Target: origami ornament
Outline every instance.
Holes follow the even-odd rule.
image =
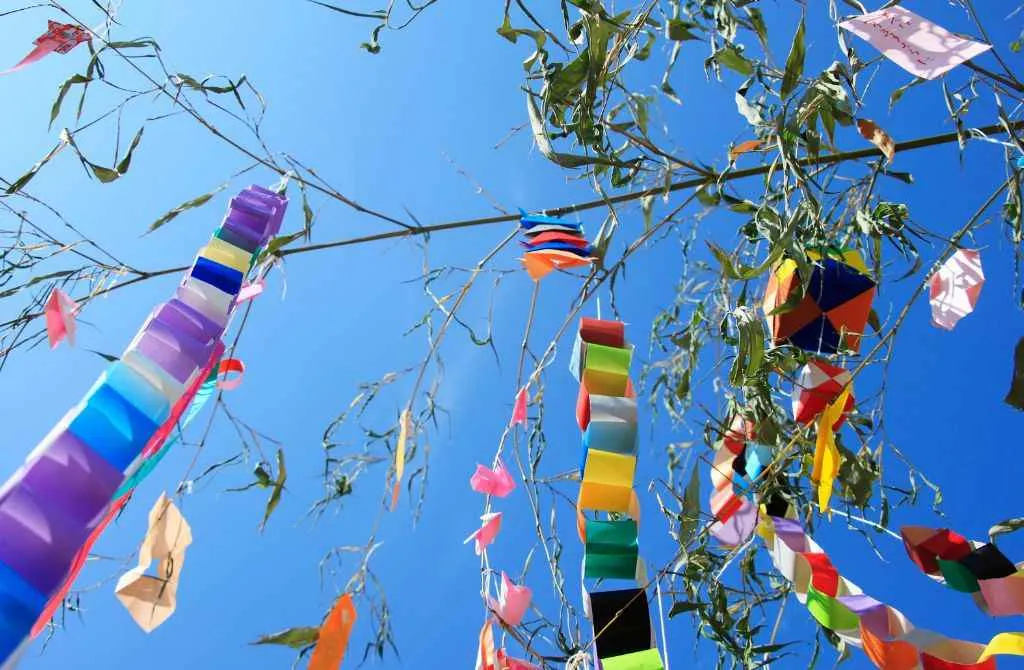
[[[523,386],[517,394],[515,401],[512,419],[511,421],[512,425],[520,424],[524,426],[527,424],[527,412],[528,396],[527,387]]]
[[[835,425],[839,422],[850,395],[850,389],[848,385],[833,402],[829,404],[818,420],[816,445],[811,479],[818,484],[818,502],[820,511],[824,512],[828,510],[835,479],[838,474],[840,465],[840,454],[835,442]]]
[[[839,25],[868,42],[890,60],[914,76],[932,80],[944,74],[953,68],[992,48],[988,45],[959,37],[945,29],[900,6],[895,6],[858,16]]]
[[[951,331],[961,318],[971,313],[975,307],[985,280],[981,264],[980,252],[976,250],[958,249],[929,280],[930,294],[930,303],[932,310],[932,323],[937,327]]]
[[[498,650],[496,656],[498,670],[541,670],[541,668],[524,660],[509,657],[504,650]]]
[[[66,337],[70,345],[74,345],[76,327],[75,316],[79,309],[77,303],[58,288],[53,288],[44,310],[48,338],[51,349],[55,349],[62,340]]]
[[[401,482],[404,472],[406,457],[406,445],[409,434],[411,430],[411,419],[409,409],[405,407],[400,416],[400,427],[398,440],[395,455],[395,461],[394,465],[395,477],[392,493],[391,510],[394,511],[396,507],[400,492]]]
[[[843,389],[849,385],[852,379],[849,371],[812,358],[800,371],[794,384],[792,395],[792,404],[794,419],[797,423],[805,425],[813,421],[836,399]],[[848,413],[852,411],[855,405],[855,400],[851,392],[848,396],[837,423],[831,428],[838,430],[845,421]]]
[[[834,354],[843,351],[859,352],[861,336],[865,331],[875,292],[875,284],[867,274],[867,270],[859,253],[852,250],[829,250],[826,256],[816,252],[808,252],[808,257],[814,261],[809,282],[801,299],[797,300],[801,286],[797,263],[790,259],[783,261],[771,273],[763,305],[774,345],[779,345],[786,342],[810,352]]]
[[[831,630],[845,643],[863,649],[873,663],[880,668],[899,670],[919,668],[932,669],[972,668],[988,670],[995,668],[994,655],[1024,656],[1024,633],[999,633],[985,645],[952,639],[914,627],[901,612],[862,593],[859,587],[840,576],[831,562],[814,540],[805,534],[798,522],[773,515],[767,517],[760,531],[777,570],[792,584],[797,598],[821,625]]]
[[[350,594],[346,593],[337,599],[327,618],[321,625],[316,644],[313,650],[309,665],[307,670],[339,670],[344,660],[352,630],[357,619],[357,614]]]
[[[496,469],[492,470],[478,464],[476,471],[470,478],[470,487],[476,492],[503,498],[513,491],[517,485],[499,457],[498,459]]]
[[[472,533],[464,542],[465,544],[475,540],[475,553],[478,555],[492,543],[500,530],[501,525],[502,513],[498,512],[494,512],[481,515],[482,524],[480,528]]]
[[[714,490],[710,499],[710,507],[715,520],[710,529],[713,536],[725,546],[738,546],[750,538],[758,523],[758,507],[740,495],[744,487],[742,477],[748,477],[752,482],[757,475],[747,472],[747,441],[753,439],[756,432],[754,423],[739,413],[733,418],[715,454],[711,469],[711,479]],[[758,474],[763,466],[758,464],[756,468]],[[737,469],[742,462],[742,472]]]
[[[1,73],[0,75],[14,72],[40,60],[51,53],[66,54],[79,44],[90,40],[91,36],[88,30],[72,24],[64,24],[49,20],[47,32],[34,40],[35,48],[18,63],[13,67]]]
[[[506,573],[502,572],[502,581],[497,600],[488,597],[488,605],[504,623],[510,626],[516,626],[520,624],[531,602],[532,592],[528,587],[515,585],[508,577]]]
[[[590,265],[594,259],[594,249],[583,237],[581,227],[577,224],[539,215],[531,215],[521,212],[520,226],[527,239],[522,245],[527,250],[522,261],[529,275],[534,281],[538,281],[555,269],[565,269]]]
[[[146,632],[152,632],[172,615],[176,608],[177,589],[184,563],[186,549],[192,542],[191,529],[176,507],[165,495],[161,495],[149,514],[149,528],[139,551],[139,562],[137,567],[122,575],[115,588],[116,595],[138,625]],[[145,574],[155,559],[157,562],[156,577]]]

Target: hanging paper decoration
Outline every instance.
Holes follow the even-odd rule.
[[[309,663],[308,670],[339,670],[344,660],[352,630],[357,619],[357,614],[350,594],[346,593],[337,599],[328,616],[320,627],[316,645],[314,649]]]
[[[814,454],[811,478],[818,486],[818,501],[820,511],[824,512],[828,510],[835,479],[839,472],[841,456],[835,442],[835,427],[839,422],[851,392],[848,385],[833,402],[829,404],[818,420],[816,446]]]
[[[265,287],[265,279],[260,278],[251,283],[245,283],[241,288],[236,299],[236,306],[253,299],[264,291]]]
[[[495,470],[490,469],[478,464],[476,472],[470,477],[470,485],[473,491],[502,498],[508,495],[516,488],[515,482],[499,457]]]
[[[40,60],[51,53],[67,54],[77,45],[91,40],[91,36],[88,30],[73,24],[64,24],[49,20],[47,32],[34,40],[35,48],[12,68],[0,73],[0,75],[14,72]]]
[[[527,422],[527,414],[528,394],[527,387],[524,386],[516,395],[511,424],[514,425],[520,424],[525,426]]]
[[[792,404],[794,419],[797,423],[806,425],[814,421],[852,380],[849,371],[829,364],[822,360],[811,359],[800,371],[794,384],[792,396]],[[848,413],[852,411],[855,405],[855,400],[851,392],[848,396],[842,412],[832,430],[838,430],[845,421]]]
[[[818,623],[832,631],[846,643],[862,649],[876,667],[891,670],[973,668],[991,670],[995,668],[995,655],[1024,656],[1024,633],[1002,633],[994,636],[986,645],[947,638],[934,632],[914,628],[901,612],[862,593],[861,589],[841,576],[826,554],[804,531],[797,522],[774,514],[786,512],[784,507],[770,511],[758,530],[770,551],[775,568],[793,585],[797,599],[805,605]]]
[[[192,541],[191,529],[176,507],[165,495],[161,495],[149,514],[149,528],[140,549],[138,566],[126,573],[118,580],[115,591],[118,598],[138,625],[147,633],[151,632],[168,619],[175,611],[178,585],[184,565],[186,550]],[[145,574],[155,559],[157,563],[154,576]]]
[[[70,345],[74,345],[76,328],[75,316],[78,310],[78,304],[58,288],[54,288],[47,301],[44,312],[48,338],[51,349],[55,349],[62,340],[66,337]]]
[[[480,516],[482,524],[480,528],[472,533],[464,542],[465,545],[471,541],[475,541],[475,553],[478,555],[493,542],[500,530],[502,517],[502,513],[498,512],[492,512]]]
[[[488,598],[488,605],[504,623],[510,626],[516,626],[520,624],[531,603],[532,593],[528,587],[515,585],[508,577],[506,573],[502,572],[499,594],[497,599]]]
[[[711,512],[715,519],[710,529],[711,534],[725,546],[737,546],[748,540],[752,535],[758,523],[758,508],[744,494],[745,488],[744,479],[755,480],[769,460],[767,450],[759,446],[748,449],[748,442],[755,437],[755,425],[748,419],[738,414],[733,418],[716,451],[711,470],[711,480],[714,489],[710,499]]]
[[[867,270],[859,253],[853,250],[831,250],[825,255],[810,250],[807,255],[813,262],[810,278],[799,301],[802,282],[796,262],[791,259],[784,260],[771,273],[763,305],[774,345],[788,343],[810,352],[834,354],[844,351],[858,352],[862,335],[866,327],[875,293],[875,283],[867,274]]]
[[[407,408],[402,411],[400,418],[400,427],[398,440],[395,455],[395,461],[394,465],[395,477],[392,493],[391,510],[395,510],[399,496],[401,483],[404,472],[406,459],[406,445],[409,434],[412,429],[410,412]]]
[[[529,275],[534,281],[538,281],[555,269],[564,269],[589,265],[593,262],[595,250],[585,239],[579,224],[539,215],[531,215],[521,212],[520,226],[526,238],[521,244],[526,250],[522,262]]]
[[[863,39],[880,51],[884,56],[914,76],[930,80],[939,77],[955,67],[992,48],[990,45],[959,37],[945,29],[901,6],[895,6],[862,15],[839,24],[843,28]]]
[[[643,562],[639,559],[638,540],[639,508],[633,487],[637,460],[637,407],[629,377],[632,347],[626,343],[624,323],[583,318],[575,341],[570,370],[580,384],[576,418],[584,437],[581,464],[581,484],[578,499],[578,532],[585,547],[583,579],[634,580],[642,571]],[[585,609],[593,620],[595,653],[603,670],[662,670],[661,656],[654,645],[647,597],[642,584],[641,588],[589,592],[584,585]],[[632,518],[588,518],[585,512],[629,514]]]
[[[30,632],[38,633],[61,602],[98,535],[123,506],[135,485],[151,470],[173,440],[169,437],[180,421],[186,423],[201,402],[200,391],[215,392],[216,368],[224,349],[222,341],[242,279],[263,246],[280,230],[288,200],[254,185],[231,200],[228,214],[215,234],[201,250],[171,300],[158,307],[117,362],[110,365],[84,397],[40,443],[0,490],[0,643],[0,666],[20,647]],[[160,611],[143,625],[153,625],[174,606],[166,601],[154,601]],[[138,597],[136,582],[126,586],[125,597],[134,602]]]
[[[924,572],[936,580],[955,590],[970,594],[980,609],[993,616],[1003,616],[1024,614],[1024,571],[1018,569],[994,544],[971,541],[948,529],[936,529],[914,526],[901,527],[901,533],[906,551],[913,562]]]
[[[951,331],[960,319],[971,313],[975,307],[985,280],[979,250],[958,249],[929,280],[930,298],[933,325]]]

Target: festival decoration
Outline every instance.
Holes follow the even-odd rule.
[[[51,53],[67,54],[79,44],[91,40],[91,33],[86,29],[73,24],[64,24],[49,20],[46,32],[34,40],[35,48],[12,68],[0,73],[0,75],[12,73],[40,60]]]
[[[59,604],[100,533],[126,502],[135,485],[148,473],[173,441],[168,439],[181,418],[190,419],[204,381],[212,391],[224,347],[221,341],[244,276],[261,247],[279,231],[288,200],[272,192],[252,185],[230,201],[229,212],[209,243],[202,248],[171,300],[157,308],[117,362],[111,364],[78,405],[62,419],[0,490],[0,617],[0,665],[23,646],[26,637],[40,631]],[[118,594],[134,604],[148,598],[141,573],[126,580]],[[153,602],[163,611],[139,625],[155,626],[173,610],[173,599]],[[165,560],[159,548],[151,550],[152,559]]]
[[[175,611],[178,585],[184,564],[186,550],[192,541],[191,529],[176,506],[163,493],[149,513],[149,528],[140,549],[138,566],[127,572],[118,581],[114,592],[138,625],[147,633],[151,632],[168,619]],[[156,576],[145,574],[155,559],[157,563]]]
[[[857,352],[866,327],[875,293],[875,283],[867,274],[867,270],[859,253],[853,250],[829,250],[825,254],[809,251],[808,256],[813,262],[810,278],[803,288],[796,261],[788,258],[776,266],[770,276],[763,305],[774,345],[788,343],[810,352],[834,354],[844,351]]]
[[[357,619],[357,613],[350,593],[345,593],[336,600],[331,611],[320,627],[316,645],[312,654],[308,670],[338,670],[344,660],[352,630]]]
[[[510,626],[516,626],[520,624],[531,602],[532,592],[528,587],[515,585],[505,572],[501,572],[501,584],[497,599],[488,597],[488,605],[504,623]]]
[[[804,425],[811,423],[826,409],[851,382],[852,377],[848,371],[840,367],[833,366],[822,360],[811,359],[800,371],[794,383],[792,395],[792,404],[794,420],[798,423]],[[855,405],[855,400],[851,392],[848,396],[841,415],[832,429],[837,431],[845,421],[848,413],[852,411]]]
[[[478,555],[493,542],[500,530],[502,517],[502,513],[498,512],[486,513],[480,517],[482,522],[481,527],[472,533],[464,542],[464,545],[474,540],[475,546],[475,553]]]
[[[955,590],[970,594],[980,609],[993,616],[1002,616],[1024,614],[1024,571],[1018,569],[994,544],[971,541],[948,529],[935,529],[917,526],[905,526],[900,531],[908,556],[923,572],[939,582]]]
[[[932,323],[937,327],[951,331],[963,317],[973,312],[985,280],[979,250],[958,249],[929,280],[930,302],[932,313]]]
[[[402,411],[400,418],[400,427],[397,445],[395,452],[394,471],[394,482],[392,491],[391,510],[395,510],[400,493],[400,489],[402,478],[404,473],[406,458],[406,446],[409,434],[412,430],[410,410],[407,408]]]
[[[54,288],[47,301],[44,311],[48,339],[51,349],[55,349],[62,340],[66,338],[70,344],[74,345],[76,326],[75,316],[78,310],[78,304],[58,288]]]
[[[820,511],[824,512],[828,510],[835,480],[839,471],[841,456],[835,442],[835,434],[836,426],[840,421],[845,407],[851,395],[850,387],[848,385],[833,402],[829,404],[818,420],[816,446],[814,454],[811,480],[818,485],[818,502]]]
[[[478,464],[476,472],[470,477],[470,485],[473,491],[502,498],[510,494],[516,487],[514,480],[499,457],[495,470]]]
[[[590,265],[593,261],[595,250],[585,239],[580,225],[554,218],[538,215],[531,215],[521,212],[520,226],[526,238],[521,244],[526,250],[522,262],[529,275],[534,281],[538,281],[554,270]]]
[[[527,422],[527,414],[528,394],[527,387],[523,386],[517,394],[515,400],[511,425],[521,425],[525,426]]]
[[[569,370],[580,383],[577,418],[583,437],[577,528],[585,547],[583,579],[616,579],[633,580],[642,573],[643,563],[639,558],[638,539],[639,506],[633,486],[637,460],[636,401],[628,377],[633,348],[625,341],[624,323],[583,318],[575,342]],[[584,586],[585,609],[593,620],[594,644],[600,667],[622,670],[662,670],[661,657],[654,643],[644,583],[638,588],[591,592]],[[586,512],[628,513],[632,518],[587,518]]]
[[[767,452],[759,447],[748,450],[748,441],[755,438],[755,425],[748,419],[737,413],[733,418],[718,447],[711,468],[711,480],[714,489],[710,499],[710,508],[715,520],[710,529],[711,534],[724,546],[736,546],[746,541],[752,536],[758,521],[758,508],[744,494],[743,478],[754,481],[768,460]]]
[[[775,514],[786,511],[785,507],[770,511],[758,530],[770,551],[775,568],[793,585],[797,600],[805,605],[818,623],[832,631],[846,643],[862,649],[875,666],[887,670],[962,668],[994,669],[996,655],[1024,655],[1024,633],[1000,633],[984,645],[945,637],[933,632],[915,628],[901,612],[862,593],[861,589],[841,576],[819,545],[805,533],[799,523]]]
[[[859,16],[839,24],[841,28],[849,31],[868,42],[890,60],[914,76],[930,80],[939,77],[955,67],[991,49],[991,45],[981,43],[960,37],[901,6],[894,6]]]

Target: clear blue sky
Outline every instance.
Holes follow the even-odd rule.
[[[27,656],[24,668],[288,668],[290,650],[247,646],[261,633],[317,623],[354,566],[344,565],[337,582],[321,582],[316,563],[331,546],[362,543],[384,483],[382,468],[364,478],[341,512],[313,525],[303,516],[320,491],[322,429],[353,397],[358,382],[418,363],[426,349],[421,336],[401,337],[429,305],[415,282],[423,260],[414,243],[387,243],[300,256],[287,264],[287,297],[281,300],[279,273],[259,300],[238,353],[249,365],[244,385],[229,398],[233,412],[285,445],[289,468],[288,491],[262,537],[257,531],[265,492],[224,493],[249,481],[251,462],[207,482],[180,503],[194,533],[174,617],[148,637],[136,627],[111,592],[122,563],[98,560],[81,577],[83,616]],[[128,2],[122,10],[120,39],[154,35],[174,72],[247,74],[270,103],[264,131],[271,146],[298,156],[349,197],[393,214],[408,208],[423,224],[493,213],[487,202],[447,161],[463,167],[506,208],[539,209],[590,198],[590,191],[541,158],[524,132],[494,149],[509,130],[526,122],[520,62],[529,52],[497,37],[501,3],[440,3],[403,33],[388,33],[376,58],[357,49],[371,26],[300,2]],[[893,514],[892,524],[947,525],[980,540],[992,523],[1020,514],[1016,449],[1024,418],[1002,403],[1010,378],[1012,346],[1024,332],[1024,318],[1015,308],[1011,246],[997,220],[978,236],[988,279],[977,312],[950,334],[930,327],[927,301],[915,304],[890,369],[886,436],[944,490],[946,520],[936,519],[927,505]],[[465,483],[477,462],[489,462],[512,407],[516,358],[532,283],[520,272],[505,279],[494,297],[497,365],[489,351],[454,336],[444,352],[448,367],[442,400],[452,414],[432,440],[431,485],[423,518],[413,529],[407,505],[386,520],[374,565],[387,590],[401,657],[388,656],[380,667],[470,668],[482,615],[477,557],[461,541],[477,525],[482,501]],[[72,222],[140,267],[156,269],[187,263],[217,224],[229,195],[147,237],[139,236],[164,211],[217,185],[247,164],[181,116],[149,124],[128,176],[109,186],[87,181],[71,153],[63,154],[32,183],[33,193],[57,204]],[[85,350],[121,352],[153,306],[169,296],[177,277],[147,282],[89,305],[78,348],[38,349],[13,357],[3,372],[1,473],[10,472],[99,375],[105,363]],[[815,535],[843,574],[871,594],[900,608],[919,626],[978,642],[1016,625],[1013,619],[989,620],[964,596],[935,585],[918,573],[896,541],[878,535],[886,564],[838,520]],[[936,231],[955,231],[1004,176],[1001,148],[976,142],[960,164],[954,145],[897,157],[895,168],[914,172],[916,186],[886,185],[892,199],[905,198],[916,220]],[[80,49],[0,79],[0,175],[13,180],[52,147],[65,116],[48,132],[49,109],[60,81],[85,66],[86,52]],[[746,133],[732,100],[737,81],[706,82],[700,68],[705,48],[692,42],[683,51],[673,84],[685,104],[659,103],[682,155],[724,164],[728,142]],[[617,299],[642,362],[648,362],[647,336],[653,315],[671,300],[680,265],[678,245],[669,240],[635,257]],[[866,112],[900,140],[949,130],[939,82],[911,89],[890,117],[887,93],[909,77],[885,63],[866,97]],[[578,463],[579,436],[573,418],[575,383],[567,372],[568,341],[547,377],[548,474],[563,472]],[[184,446],[167,458],[95,549],[103,557],[125,557],[143,538],[147,510],[162,490],[173,491],[194,453]],[[523,489],[497,507],[506,514],[491,564],[517,575],[534,538]],[[430,260],[469,267],[510,230],[499,226],[434,236]],[[695,438],[703,426],[671,426],[661,417],[642,435],[640,483],[664,474],[664,445]],[[541,347],[558,327],[579,284],[563,275],[544,282],[532,343]],[[314,242],[382,229],[381,224],[318,198]],[[3,18],[0,60],[16,63],[51,16],[40,10]],[[695,646],[690,619],[680,617],[667,624],[672,667],[712,668],[713,650]],[[646,496],[640,552],[658,567],[675,553],[651,498]],[[220,420],[200,458],[203,466],[237,453],[238,439]],[[809,73],[838,58],[833,33],[811,28]],[[962,13],[944,3],[918,1],[905,4],[954,30],[968,26]],[[815,627],[805,610],[790,602],[780,638],[812,640]],[[890,319],[914,287],[906,282],[883,285],[875,309]],[[553,602],[544,563],[535,561],[527,578],[541,608]],[[706,217],[701,231],[728,241],[740,220],[725,212]],[[567,579],[574,592],[580,551],[564,509]],[[1017,37],[1017,22],[984,8],[1000,46]],[[401,394],[366,421],[381,428],[399,411]],[[770,25],[788,36],[794,23],[786,2]],[[643,230],[639,211],[625,209],[624,238]],[[167,109],[145,105],[125,117],[126,127]],[[1024,557],[1024,542],[1012,536],[1001,545],[1011,558]],[[354,666],[369,629],[360,623],[348,666]],[[993,121],[990,104],[980,104],[970,119],[979,126]],[[483,326],[487,298],[477,297],[471,323]],[[811,3],[814,27],[825,25],[825,3]],[[855,130],[843,129],[840,146],[862,147]],[[697,390],[703,403],[722,407],[709,385]],[[511,249],[498,258],[498,268],[519,268]],[[591,236],[601,223],[599,213],[582,217]],[[301,212],[293,205],[285,230],[301,226]],[[890,451],[885,455],[894,480],[902,470]],[[254,170],[250,180],[271,184],[275,176]],[[94,18],[86,0],[68,5]],[[665,54],[654,54],[650,73],[663,66]],[[867,375],[858,386],[870,390],[879,380]],[[857,653],[848,667],[869,666]],[[82,148],[107,146],[107,135]],[[927,263],[941,250],[923,249]]]

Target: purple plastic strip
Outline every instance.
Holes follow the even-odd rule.
[[[157,337],[176,349],[180,351],[195,363],[197,367],[204,365],[209,359],[215,344],[214,340],[201,341],[187,335],[183,330],[158,320],[151,320],[144,326],[143,330]]]
[[[199,366],[185,354],[176,349],[152,332],[143,332],[139,338],[134,348],[182,384],[187,383]]]
[[[153,319],[180,331],[192,339],[202,342],[212,342],[223,334],[223,328],[198,311],[177,299],[173,299],[159,306],[152,314]]]

